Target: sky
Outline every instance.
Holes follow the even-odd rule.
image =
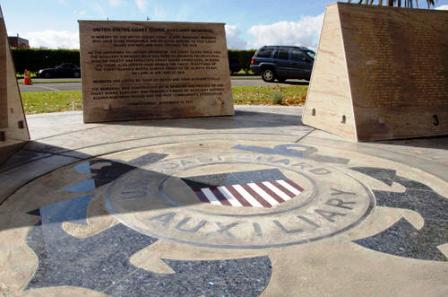
[[[256,48],[268,44],[283,44],[305,46],[311,48],[316,48],[326,5],[334,2],[326,0],[179,0],[31,0],[1,0],[0,4],[2,8],[9,35],[19,35],[30,40],[31,47],[60,48],[79,48],[78,20],[139,20],[168,21],[221,22],[226,23],[226,30],[228,47],[243,49]],[[448,0],[438,0],[436,8],[448,10]]]

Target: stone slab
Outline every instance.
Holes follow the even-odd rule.
[[[84,122],[95,122],[146,119],[179,118],[233,115],[233,103],[224,24],[204,23],[135,22],[106,21],[80,21],[81,59],[84,111]]]
[[[303,118],[304,123],[353,140],[366,141],[444,135],[448,134],[448,68],[448,38],[445,33],[448,29],[448,11],[377,7],[339,3],[327,7],[317,58],[314,68]]]
[[[21,100],[20,92],[17,84],[15,67],[14,67],[8,41],[6,27],[2,12],[0,7],[0,88],[0,164],[3,162],[24,143],[29,140],[29,135],[26,121]]]

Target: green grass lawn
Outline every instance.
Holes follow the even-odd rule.
[[[25,112],[28,114],[46,113],[55,112],[71,111],[78,110],[82,110],[82,100],[81,91],[51,91],[47,92],[23,92],[22,96]]]
[[[250,105],[303,105],[305,102],[308,86],[304,85],[299,85],[283,86],[276,85],[272,86],[247,86],[233,87],[232,91],[235,104]]]
[[[235,104],[248,105],[303,105],[306,97],[307,86],[263,86],[262,87],[250,86],[233,87],[232,91]],[[26,113],[31,114],[57,112],[82,110],[82,98],[81,91],[50,91],[48,92],[23,92],[22,96]]]

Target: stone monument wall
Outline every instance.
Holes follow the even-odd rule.
[[[81,61],[83,87],[84,117],[85,122],[192,117],[234,115],[224,24],[186,23],[95,21],[80,21]]]
[[[448,11],[365,6],[338,3],[327,8],[321,40],[310,86],[304,117],[304,123],[346,137],[361,141],[431,136],[448,134],[448,33]],[[342,57],[345,61],[345,67],[335,67]],[[325,80],[331,80],[331,84],[325,84]],[[326,32],[338,31],[332,35]],[[342,48],[337,44],[344,43]],[[352,107],[347,111],[347,105]]]
[[[15,69],[9,47],[6,28],[2,12],[0,7],[0,164],[6,160],[26,142],[30,139],[19,90],[17,82]]]

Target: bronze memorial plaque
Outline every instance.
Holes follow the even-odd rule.
[[[102,21],[101,21],[80,21],[81,61],[83,89],[84,122],[97,122],[127,120],[148,119],[177,118],[233,115],[234,113],[224,24],[196,23]]]
[[[444,135],[448,135],[448,33],[448,11],[367,6],[338,3],[327,7],[318,53],[312,77],[303,119],[303,123],[355,140],[364,141]]]
[[[9,47],[5,23],[0,6],[0,165],[7,159],[29,139],[29,134],[23,109],[19,90],[16,78],[16,73]]]

